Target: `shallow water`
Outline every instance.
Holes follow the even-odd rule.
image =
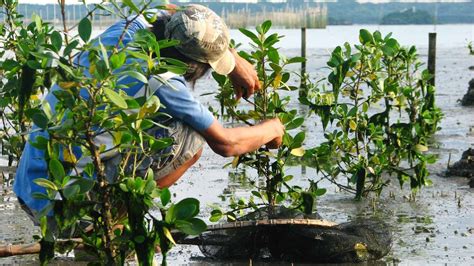
[[[474,264],[474,189],[467,187],[467,178],[444,178],[443,174],[451,153],[451,162],[458,160],[465,149],[474,146],[474,108],[461,107],[458,101],[466,92],[470,78],[474,77],[474,72],[468,70],[469,65],[474,65],[474,57],[469,57],[465,47],[466,39],[472,39],[474,34],[474,25],[438,26],[437,91],[437,101],[446,116],[441,124],[442,130],[435,135],[436,148],[432,148],[431,152],[439,154],[439,162],[429,166],[433,186],[425,188],[417,194],[415,201],[410,200],[410,190],[406,187],[401,191],[395,179],[378,200],[369,198],[361,202],[354,202],[352,195],[337,191],[335,187],[327,183],[321,183],[329,192],[318,200],[318,211],[326,219],[338,222],[344,222],[359,216],[380,216],[390,225],[394,239],[392,251],[381,263],[406,265],[421,264]],[[216,156],[210,149],[206,148],[201,159],[172,189],[177,199],[187,197],[196,197],[202,202],[202,214],[205,219],[211,209],[209,205],[217,203],[225,206],[224,200],[233,194],[237,197],[246,196],[245,185],[237,173],[229,174],[229,170],[221,167],[231,160]],[[324,30],[312,30],[308,32],[308,72],[315,78],[324,76],[327,72],[325,65],[330,49],[346,40],[356,40],[359,26],[334,26]],[[15,244],[32,242],[32,235],[39,232],[19,207],[14,196],[8,190],[4,190],[2,185],[0,200],[0,244],[10,243]],[[426,61],[426,50],[427,32],[433,30],[433,26],[368,26],[372,29],[379,29],[384,33],[395,31],[394,37],[400,39],[403,44],[413,43],[418,46],[422,61]],[[211,264],[220,265],[225,263],[205,260],[200,253],[198,248],[193,246],[181,246],[173,249],[169,257],[169,264]],[[282,53],[289,55],[298,55],[299,31],[290,31],[286,30],[281,33],[287,36],[282,45]],[[316,176],[315,170],[308,168],[295,167],[287,170],[299,178],[294,181],[303,185]],[[311,146],[318,142],[320,135],[320,125],[314,120],[308,120],[306,124],[307,130],[307,145]],[[196,96],[215,89],[215,84],[209,78],[196,85]],[[31,256],[0,259],[0,264],[34,262],[37,257]],[[211,96],[199,97],[202,102],[215,105]],[[246,171],[247,176],[254,176],[253,171]],[[229,265],[248,263],[224,262]]]

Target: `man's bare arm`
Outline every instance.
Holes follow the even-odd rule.
[[[270,143],[270,148],[277,148],[281,143],[281,139],[284,133],[284,127],[281,123],[278,118],[267,120],[257,125],[249,127],[225,128],[216,120],[214,120],[213,124],[205,131],[202,134],[213,151],[225,157],[235,156],[256,150],[265,144]]]

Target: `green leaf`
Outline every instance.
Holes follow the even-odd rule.
[[[86,173],[89,177],[93,177],[93,176],[95,172],[95,168],[93,164],[92,163],[88,163],[88,165],[87,163],[84,169],[84,173]]]
[[[182,75],[186,73],[187,69],[187,68],[179,66],[171,65],[163,65],[159,68],[166,70],[175,74]]]
[[[38,178],[33,180],[33,182],[39,186],[50,189],[54,191],[56,191],[58,190],[58,186],[57,188],[56,184],[49,180],[44,178]]]
[[[212,75],[215,80],[219,85],[221,87],[223,87],[225,84],[227,80],[227,76],[218,74],[219,73],[213,72],[212,71]]]
[[[171,198],[171,194],[169,189],[167,188],[165,188],[161,190],[160,199],[163,206],[165,206],[170,202]]]
[[[154,180],[154,172],[152,168],[148,168],[147,172],[146,173],[145,178],[147,181],[147,186],[149,186],[149,184],[153,184],[157,183]],[[153,186],[149,188],[149,191],[153,190],[156,186],[154,185]]]
[[[62,37],[60,33],[56,31],[54,31],[51,35],[51,43],[55,49],[56,52],[60,50],[62,46]]]
[[[113,103],[120,108],[125,109],[128,107],[126,102],[123,97],[113,90],[108,88],[105,88],[104,91],[105,94],[108,99]]]
[[[72,185],[70,186],[69,186],[64,189],[63,190],[63,194],[66,199],[71,199],[77,195],[80,191],[81,189],[79,185]]]
[[[362,56],[362,54],[360,53],[355,53],[357,54],[353,54],[350,59],[352,63],[354,63],[358,61],[359,61]]]
[[[45,101],[44,101],[42,105],[42,108],[44,113],[49,120],[52,119],[53,115],[53,113],[50,105],[49,102]]]
[[[45,138],[45,137],[38,135],[35,139],[30,141],[31,145],[36,148],[40,150],[46,150],[48,145],[48,139]]]
[[[34,199],[43,200],[51,200],[49,196],[47,194],[38,192],[34,192],[33,191],[32,196]]]
[[[221,219],[223,215],[221,210],[216,209],[212,211],[211,212],[211,217],[208,219],[212,222],[217,222]]]
[[[374,43],[374,39],[372,35],[369,31],[365,29],[361,29],[359,39],[362,44],[366,44],[368,43],[372,44]]]
[[[424,152],[428,151],[428,147],[424,145],[420,144],[416,144],[418,145],[415,145],[415,150],[418,152]]]
[[[80,188],[80,193],[86,193],[90,191],[94,186],[96,181],[93,179],[82,177],[81,177],[74,182],[74,184],[79,186]]]
[[[199,213],[199,207],[200,203],[197,199],[193,198],[187,198],[182,200],[176,204],[176,219],[179,220],[185,220],[191,218],[195,216]]]
[[[351,119],[349,122],[349,126],[351,130],[355,131],[357,128],[357,123],[353,120]]]
[[[399,45],[398,41],[395,39],[391,38],[386,41],[386,46],[387,46],[393,49],[398,50],[400,46]]]
[[[268,32],[272,26],[272,22],[270,20],[266,20],[268,21],[263,22],[261,26],[262,33],[264,34]]]
[[[171,207],[170,208],[167,213],[165,218],[165,222],[172,223],[177,220],[187,220],[195,216],[199,213],[199,202],[197,199],[191,198],[186,198]]]
[[[99,39],[99,45],[101,52],[103,61],[107,68],[108,69],[110,69],[109,60],[109,58],[106,48]]]
[[[28,59],[27,64],[31,69],[41,69],[42,67],[41,63],[35,60],[29,60]]]
[[[238,30],[246,36],[250,38],[255,44],[260,45],[261,45],[261,43],[258,37],[252,32],[246,29],[242,28]]]
[[[264,47],[269,48],[273,48],[274,44],[278,43],[280,40],[280,36],[276,33],[274,33],[266,38],[263,44]]]
[[[297,118],[296,118],[286,125],[286,130],[290,130],[300,127],[304,122],[305,121],[303,117],[299,117]]]
[[[326,194],[327,190],[324,188],[319,188],[317,189],[313,192],[315,196],[321,196],[325,194]]]
[[[162,150],[168,147],[173,144],[174,140],[173,138],[161,138],[157,140],[153,142],[153,143],[151,146],[151,150],[156,152],[157,151]]]
[[[40,128],[45,129],[47,128],[49,120],[43,112],[36,112],[32,117],[33,123]]]
[[[289,60],[285,63],[289,64],[298,63],[306,62],[307,60],[306,58],[302,57],[295,57],[288,59]]]
[[[382,35],[381,35],[380,31],[375,31],[373,35],[373,36],[375,40],[375,41],[379,42],[383,41]]]
[[[293,145],[292,143],[291,148],[297,148],[301,147],[302,144],[305,139],[305,132],[303,131],[301,132],[299,132],[293,139]]]
[[[192,218],[188,220],[176,220],[175,225],[178,230],[188,235],[198,235],[205,231],[207,228],[207,224],[206,226],[205,222],[200,219],[196,218]]]
[[[65,56],[68,55],[78,46],[79,42],[78,40],[75,40],[73,41],[67,45],[63,52],[63,53]]]
[[[20,67],[20,65],[17,61],[10,59],[5,60],[2,64],[2,68],[7,71],[12,71],[14,68],[19,67]]]
[[[134,4],[132,0],[122,0],[123,4],[126,6],[127,6],[136,13],[140,13],[140,11],[136,5]]]
[[[152,95],[152,96],[148,98],[144,105],[140,108],[138,115],[138,119],[139,117],[140,119],[145,117],[148,115],[154,115],[159,109],[161,104],[159,99],[156,95]]]
[[[90,20],[88,19],[90,18],[84,17],[80,22],[78,26],[78,30],[80,38],[85,42],[87,43],[90,39],[92,31],[92,25]]]
[[[120,144],[127,144],[131,142],[133,137],[132,136],[132,135],[126,132],[124,132],[121,137],[120,142]]]
[[[124,183],[120,183],[119,186],[122,191],[127,192],[129,191],[127,185]]]
[[[141,73],[134,71],[125,71],[120,74],[123,76],[128,76],[133,78],[145,84],[148,84],[148,79]]]
[[[56,159],[51,159],[49,162],[49,170],[53,177],[53,178],[57,180],[61,180],[66,176],[64,168],[60,161]]]
[[[42,25],[42,20],[40,16],[36,14],[34,14],[33,17],[32,17],[35,22],[36,27],[38,31],[41,31],[42,29],[43,23]],[[3,3],[2,4],[3,6]]]
[[[251,194],[256,197],[260,199],[262,198],[262,196],[260,192],[256,191],[251,191]]]
[[[113,69],[117,69],[121,67],[125,63],[126,59],[126,54],[124,53],[117,53],[119,54],[115,54],[111,55],[109,61],[110,59],[111,68]]]
[[[304,156],[305,152],[305,149],[301,147],[300,148],[292,149],[290,153],[295,156],[297,157],[301,157]]]
[[[274,64],[278,64],[280,60],[280,56],[277,50],[273,48],[272,48],[268,50],[268,57]]]

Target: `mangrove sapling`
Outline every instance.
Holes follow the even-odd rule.
[[[93,9],[114,14],[126,21],[124,31],[116,45],[103,45],[100,39],[91,41],[92,26],[90,17],[83,18],[77,28],[78,36],[67,36],[67,30],[54,30],[37,15],[31,24],[24,27],[21,16],[15,17],[14,24],[20,35],[7,34],[7,44],[15,43],[9,37],[16,38],[22,51],[28,56],[23,63],[35,71],[35,85],[51,91],[41,105],[29,106],[26,114],[36,125],[30,130],[30,143],[42,152],[47,165],[48,175],[33,181],[44,190],[33,195],[38,199],[46,201],[46,206],[41,212],[40,260],[43,264],[48,262],[54,255],[59,237],[67,239],[78,236],[82,239],[81,244],[97,257],[100,264],[123,264],[128,255],[135,251],[140,264],[152,265],[156,245],[160,245],[165,265],[167,253],[174,243],[171,230],[176,229],[186,234],[199,235],[206,227],[205,223],[196,217],[199,211],[199,201],[189,198],[172,205],[169,189],[157,189],[152,170],[141,167],[144,159],[166,148],[174,141],[169,138],[156,139],[148,130],[155,126],[162,126],[157,122],[160,115],[160,100],[148,91],[144,96],[133,98],[124,93],[130,86],[146,85],[156,79],[166,82],[157,75],[169,71],[179,74],[186,72],[186,65],[178,61],[160,57],[160,49],[177,43],[167,40],[156,40],[154,35],[146,30],[137,31],[133,40],[124,33],[128,27],[151,7],[153,1],[124,2],[108,1],[108,4],[99,4]],[[119,154],[119,169],[116,177],[106,173],[106,159]],[[114,139],[112,148],[100,143],[97,138],[102,135],[110,135]],[[10,13],[15,14],[17,1],[7,0],[1,2]],[[8,69],[8,75],[21,77],[23,72],[12,72],[22,68],[16,65]],[[51,80],[47,83],[38,77],[39,73],[47,73]],[[16,92],[29,100],[32,92],[29,88],[28,93]],[[21,43],[34,40],[32,48]],[[79,225],[79,221],[89,223],[87,229]],[[9,85],[18,90],[22,87],[17,83]],[[60,9],[65,10],[64,1],[60,1]],[[49,103],[53,100],[57,102],[54,109]],[[3,67],[14,64],[5,60]],[[73,244],[61,252],[74,248]],[[152,22],[153,16],[144,16]],[[160,209],[158,214],[152,209]],[[57,84],[50,88],[49,84]]]
[[[5,19],[0,25],[0,102],[1,124],[0,134],[2,150],[2,155],[8,156],[8,166],[15,166],[20,157],[26,142],[25,133],[32,123],[32,113],[40,104],[40,96],[51,84],[51,73],[46,67],[47,61],[37,61],[34,54],[41,53],[46,45],[54,49],[59,33],[48,24],[43,23],[39,17],[34,15],[29,25],[23,25],[22,15],[17,12],[18,1],[5,0],[0,2]]]
[[[307,213],[313,212],[315,197],[324,194],[325,190],[317,188],[317,183],[313,184],[308,190],[288,184],[293,177],[285,174],[285,166],[289,158],[293,156],[302,157],[306,151],[302,148],[306,133],[300,129],[305,119],[298,115],[296,110],[286,110],[291,97],[280,96],[282,91],[296,91],[297,87],[289,85],[290,73],[285,69],[287,65],[302,62],[305,58],[296,57],[288,59],[281,55],[275,46],[282,37],[276,33],[270,35],[271,22],[267,21],[256,27],[256,34],[246,29],[239,29],[243,34],[250,38],[253,49],[250,53],[241,52],[240,55],[255,65],[261,84],[261,89],[255,93],[253,100],[244,99],[251,107],[246,109],[237,107],[237,101],[233,99],[231,82],[225,77],[214,73],[214,77],[220,86],[218,97],[222,106],[221,113],[235,121],[251,125],[267,119],[278,117],[285,126],[287,131],[283,138],[283,144],[276,152],[263,147],[257,151],[233,158],[232,166],[236,168],[240,165],[256,169],[258,176],[263,179],[263,185],[259,186],[256,181],[252,183],[255,188],[251,192],[252,196],[248,199],[231,200],[230,205],[231,210],[224,212],[219,209],[212,210],[211,221],[216,221],[224,217],[233,220],[247,211],[257,211],[261,207],[265,207],[271,212],[276,205],[288,205],[294,208],[298,208]]]
[[[434,95],[435,88],[428,83],[430,75],[426,69],[422,71],[415,46],[404,48],[389,34],[384,37],[377,31],[372,34],[366,30],[360,30],[360,44],[352,46],[347,43],[333,51],[327,64],[331,71],[327,79],[329,89],[321,82],[313,85],[306,96],[299,99],[302,103],[309,106],[320,117],[324,132],[325,141],[318,146],[306,152],[305,159],[313,161],[313,166],[326,178],[344,189],[355,193],[358,199],[373,191],[379,194],[389,181],[384,175],[396,175],[401,186],[408,181],[414,191],[432,182],[428,179],[426,164],[435,162],[435,157],[427,153],[430,137],[439,130],[438,125],[442,116],[440,109],[436,107]],[[348,185],[343,185],[335,180],[341,174],[348,178]]]

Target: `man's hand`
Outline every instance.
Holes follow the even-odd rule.
[[[264,122],[272,123],[275,129],[274,129],[277,136],[269,142],[265,144],[268,149],[275,149],[279,148],[282,144],[282,140],[283,136],[285,133],[285,128],[284,126],[278,118],[274,118],[266,121]]]
[[[175,14],[179,7],[177,5],[173,4],[169,3],[171,4],[166,4],[165,6],[168,11],[171,15]]]
[[[255,91],[260,89],[260,83],[256,72],[253,66],[247,61],[243,58],[239,56],[235,50],[231,50],[235,58],[235,67],[233,71],[228,75],[233,85],[235,94],[236,95],[236,99],[240,99],[242,97],[247,98],[251,96]]]

